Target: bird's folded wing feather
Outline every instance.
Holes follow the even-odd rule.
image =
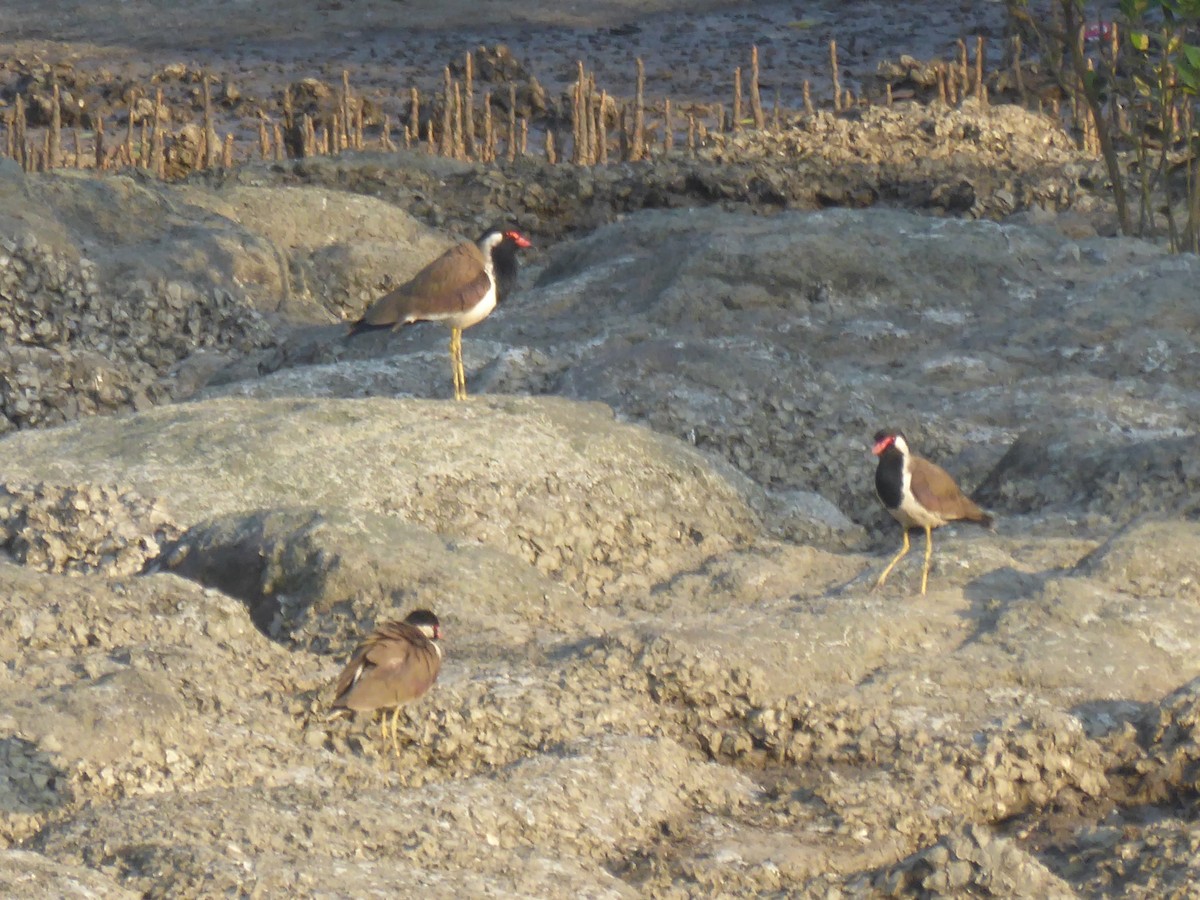
[[[975,518],[982,514],[977,505],[964,495],[950,474],[936,464],[921,458],[912,458],[911,463],[911,473],[910,488],[914,497],[920,504],[928,509],[937,509],[946,519],[963,518]]]
[[[425,267],[407,282],[375,301],[362,318],[367,325],[401,325],[407,322],[457,313],[474,305],[487,289],[488,280],[483,268],[482,253],[474,243],[463,243],[452,248]]]
[[[339,678],[335,691],[337,698],[353,708],[366,709],[398,705],[421,695],[434,683],[440,668],[440,657],[432,643],[415,627],[403,622],[388,622],[378,627],[359,648]]]

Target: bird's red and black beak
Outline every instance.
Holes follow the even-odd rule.
[[[879,456],[895,443],[895,435],[888,434],[880,438],[874,443],[872,451],[874,455]]]
[[[519,232],[515,230],[509,230],[504,233],[505,237],[510,240],[519,248],[524,249],[532,246],[531,242],[523,235]]]

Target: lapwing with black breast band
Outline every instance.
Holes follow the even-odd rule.
[[[412,279],[376,300],[359,320],[352,324],[349,337],[371,330],[387,329],[398,330],[409,324],[422,321],[440,322],[451,330],[450,351],[453,371],[455,400],[464,400],[467,395],[465,373],[462,360],[461,337],[462,330],[480,322],[489,315],[503,298],[503,292],[515,284],[518,268],[517,251],[532,245],[518,230],[495,226],[483,233],[477,242],[463,242],[448,250],[416,274]]]
[[[403,620],[383,623],[358,647],[336,682],[333,708],[364,712],[380,709],[394,709],[391,719],[391,740],[394,751],[398,754],[397,725],[401,708],[423,696],[437,680],[442,659],[440,622],[434,613],[426,609],[417,609]],[[384,740],[388,740],[387,713],[382,718],[381,733]]]
[[[876,491],[884,507],[903,527],[903,546],[878,578],[875,587],[881,589],[892,570],[910,550],[909,529],[921,528],[925,531],[926,547],[920,593],[926,594],[932,551],[932,530],[953,521],[969,521],[991,528],[992,518],[962,492],[952,477],[941,467],[911,452],[903,433],[897,430],[877,432],[874,438],[873,452],[879,459],[875,477]]]

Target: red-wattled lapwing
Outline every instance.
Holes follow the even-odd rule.
[[[879,431],[874,438],[873,452],[879,459],[875,477],[876,491],[884,506],[903,527],[903,546],[877,580],[876,588],[882,587],[891,571],[910,549],[909,529],[923,528],[926,536],[926,547],[921,586],[922,596],[926,593],[932,550],[932,530],[953,521],[967,521],[990,527],[993,519],[963,493],[950,475],[938,465],[911,453],[903,432],[897,431]]]
[[[448,250],[416,274],[412,279],[375,301],[351,328],[349,337],[365,331],[387,328],[398,330],[408,324],[421,321],[440,322],[451,329],[450,347],[456,400],[466,399],[467,393],[461,346],[461,332],[488,316],[500,301],[502,292],[514,284],[517,276],[517,250],[531,246],[530,242],[516,230],[493,226],[474,243],[464,242]]]
[[[394,751],[398,753],[397,728],[400,709],[424,695],[438,678],[443,652],[437,642],[441,635],[439,620],[435,614],[424,608],[412,612],[402,621],[393,621],[382,624],[359,646],[338,679],[333,707],[358,712],[394,708],[391,723],[391,739]],[[385,712],[381,725],[382,737],[387,740],[387,717]]]

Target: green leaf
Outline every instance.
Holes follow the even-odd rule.
[[[1120,0],[1119,8],[1123,16],[1131,22],[1142,18],[1146,11],[1149,5],[1149,0]]]
[[[1130,44],[1134,49],[1143,52],[1147,52],[1150,45],[1149,36],[1146,32],[1131,30],[1127,32]]]
[[[1186,92],[1193,95],[1200,93],[1200,47],[1192,45],[1184,45],[1182,53],[1177,61],[1176,72],[1178,80],[1183,86]]]

